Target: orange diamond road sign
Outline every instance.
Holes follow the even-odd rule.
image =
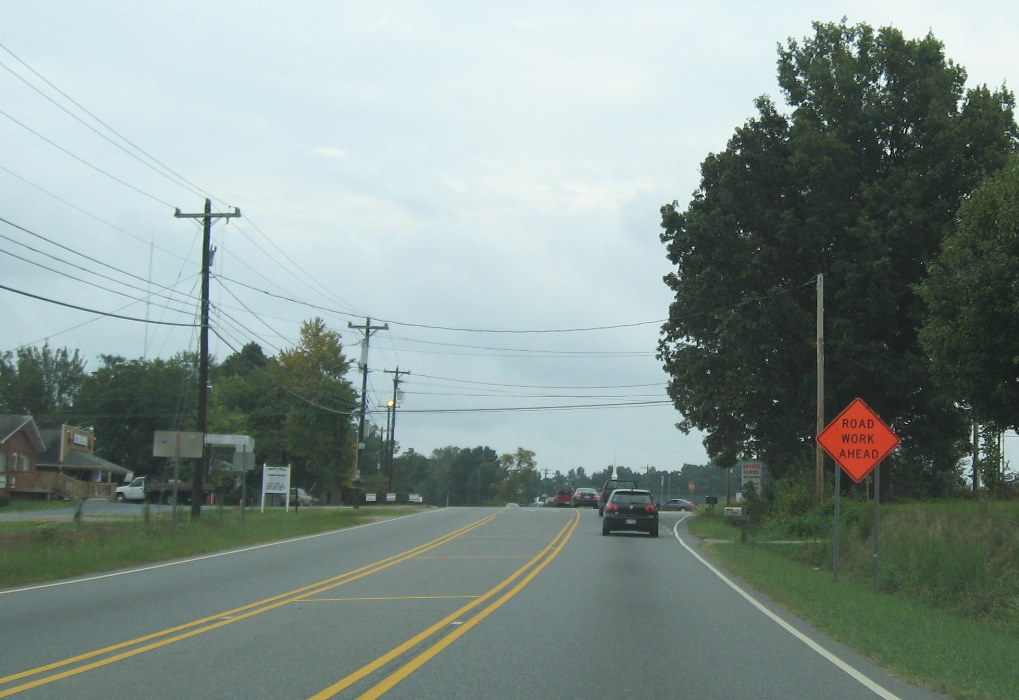
[[[857,398],[832,421],[816,438],[819,444],[854,481],[859,482],[863,479],[899,444],[900,440],[882,420],[862,399]]]

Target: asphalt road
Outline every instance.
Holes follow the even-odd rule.
[[[541,508],[471,509],[442,509],[338,532],[102,576],[0,591],[0,698],[450,698],[824,698],[830,700],[878,697],[913,699],[941,697],[902,683],[846,649],[727,582],[701,554],[681,523],[686,513],[663,513],[660,538],[625,533],[602,537],[597,511]]]

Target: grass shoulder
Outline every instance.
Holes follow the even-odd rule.
[[[54,521],[21,521],[0,523],[0,588],[4,588],[113,570],[350,527],[380,519],[397,517],[423,511],[422,507],[363,507],[358,509],[342,508],[313,508],[293,509],[288,513],[279,508],[266,511],[247,510],[243,516],[234,508],[205,512],[197,522],[184,516],[173,522],[169,513],[142,515],[126,519],[91,519],[80,522]]]
[[[740,530],[722,517],[703,513],[687,521],[690,533],[704,540],[707,552],[726,569],[796,615],[846,645],[850,646],[908,681],[959,698],[1019,698],[1019,676],[1015,671],[1014,649],[1019,645],[1019,635],[1008,620],[977,619],[932,606],[922,595],[913,596],[909,589],[875,592],[871,580],[850,566],[835,584],[831,570],[816,559],[831,553],[831,548],[810,537],[798,544],[788,539],[781,529],[767,526],[754,530],[747,544],[740,544]],[[911,537],[912,546],[932,546],[912,538],[921,537],[913,513],[898,521],[891,517],[881,542]],[[942,576],[952,579],[954,566],[946,562]],[[919,512],[930,513],[932,509],[926,505]],[[888,560],[887,567],[903,566]],[[900,556],[894,546],[889,556]],[[950,513],[957,518],[959,510],[950,509]],[[934,545],[939,556],[945,553]],[[925,575],[939,575],[929,570]]]

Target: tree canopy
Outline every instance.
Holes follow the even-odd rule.
[[[86,377],[75,400],[74,413],[78,424],[94,426],[96,435],[96,453],[105,459],[141,473],[151,473],[161,468],[164,460],[153,458],[153,437],[156,430],[194,430],[197,419],[196,403],[197,389],[197,356],[193,353],[181,353],[168,360],[128,360],[122,357],[105,355],[101,357],[102,366]]]
[[[659,344],[659,355],[670,378],[668,393],[683,416],[678,428],[705,430],[708,454],[721,465],[745,456],[766,460],[775,476],[808,467],[813,461],[815,422],[815,279],[823,273],[825,290],[826,416],[832,416],[857,396],[863,396],[903,439],[899,481],[954,470],[965,426],[952,397],[934,382],[917,336],[926,309],[915,289],[936,254],[961,202],[986,175],[999,169],[1015,146],[1014,98],[1007,90],[965,89],[965,70],[945,58],[942,44],[932,36],[908,41],[897,29],[815,23],[813,36],[778,47],[778,84],[792,111],[784,116],[768,97],[757,98],[757,115],[735,131],[724,152],[708,155],[701,166],[701,183],[685,211],[675,202],[662,207],[662,240],[674,269],[664,280],[675,294]]]
[[[46,343],[42,348],[26,347],[0,355],[0,413],[32,415],[41,427],[58,427],[66,417],[85,378],[85,364],[78,351],[61,348],[53,350]]]
[[[984,183],[961,206],[957,225],[944,239],[940,256],[932,263],[929,274],[917,288],[930,309],[920,337],[938,381],[973,410],[975,419],[1002,429],[1019,427],[1019,353],[1016,349],[1016,340],[1019,336],[1019,309],[1015,300],[1019,286],[1019,157],[1013,156],[1005,168]]]

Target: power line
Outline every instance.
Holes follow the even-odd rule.
[[[86,166],[129,189],[137,193],[169,208],[173,208],[170,204],[149,193],[142,190],[117,177],[80,157],[30,127],[3,110],[0,110],[0,114],[24,129],[55,148]]]
[[[1,61],[1,66],[31,89],[91,131],[130,157],[172,182],[187,189],[193,193],[205,196],[204,192],[129,140],[64,92],[2,44],[0,47],[55,91],[110,132],[137,152],[135,153],[120,145],[49,96]],[[138,153],[142,154],[149,162],[139,157]]]
[[[666,405],[673,405],[670,399],[629,402],[598,404],[582,404],[549,406],[527,407],[481,408],[446,409],[403,409],[402,413],[427,414],[454,413],[487,413],[522,412],[564,411],[643,407]]]
[[[108,317],[149,324],[182,327],[198,327],[198,324],[190,323],[179,323],[159,321],[155,321],[111,313],[67,303],[45,297],[27,292],[4,285],[0,285],[1,289],[42,301],[73,309]]]
[[[535,385],[510,384],[476,381],[422,374],[417,373],[414,377],[421,377],[438,380],[462,383],[475,384],[487,386],[499,386],[513,388],[560,389],[570,389],[574,390],[585,389],[597,390],[631,388],[639,388],[657,386],[662,386],[663,382],[620,385]]]
[[[664,323],[666,319],[612,325],[555,329],[491,329],[460,327],[451,327],[408,322],[380,318],[380,322],[392,325],[425,329],[475,333],[538,334],[565,333],[611,330]],[[254,291],[271,297],[316,309],[345,316],[363,316],[308,302],[288,296],[277,294],[231,278],[223,278]]]

